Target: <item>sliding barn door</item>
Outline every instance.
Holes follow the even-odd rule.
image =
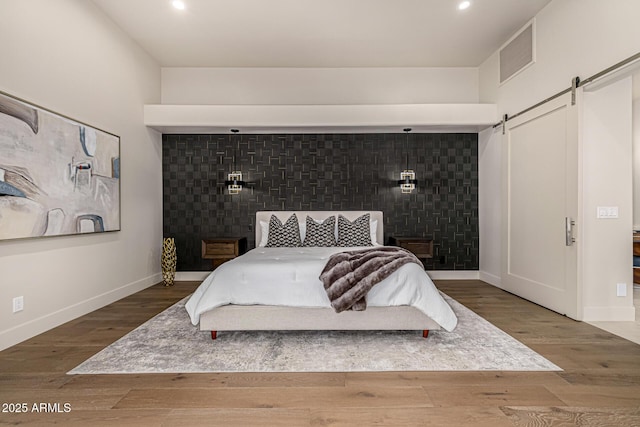
[[[506,125],[503,143],[503,232],[502,286],[506,290],[571,318],[578,319],[577,246],[571,239],[578,213],[578,121],[577,106],[571,106],[571,95],[567,94],[508,121]]]

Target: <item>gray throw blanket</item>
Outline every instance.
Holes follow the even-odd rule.
[[[361,311],[366,309],[366,294],[373,286],[386,278],[403,265],[412,262],[422,265],[415,255],[403,248],[387,246],[336,253],[330,257],[319,278],[323,283],[328,296],[335,311],[339,312],[349,309]]]

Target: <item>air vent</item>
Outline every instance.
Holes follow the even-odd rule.
[[[532,20],[507,42],[499,51],[500,67],[500,83],[502,84],[535,62],[535,20]]]

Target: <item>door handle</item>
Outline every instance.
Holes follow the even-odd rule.
[[[565,217],[565,232],[566,246],[572,246],[575,241],[575,239],[573,236],[573,229],[575,225],[575,221],[574,221],[569,217]]]

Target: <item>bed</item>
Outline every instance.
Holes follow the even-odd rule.
[[[225,263],[213,271],[202,283],[187,302],[186,307],[192,323],[204,331],[211,331],[211,339],[216,339],[218,331],[267,330],[420,330],[425,338],[430,330],[453,330],[457,322],[455,315],[420,264],[406,264],[372,288],[367,295],[367,308],[363,311],[343,311],[337,314],[331,306],[319,276],[331,254],[363,248],[354,247],[265,247],[269,221],[273,215],[283,223],[295,213],[300,226],[301,241],[305,236],[304,223],[307,215],[318,223],[332,216],[337,220],[339,214],[351,222],[369,213],[369,229],[373,245],[383,245],[383,214],[379,211],[260,211],[255,214],[256,248],[239,257]]]

